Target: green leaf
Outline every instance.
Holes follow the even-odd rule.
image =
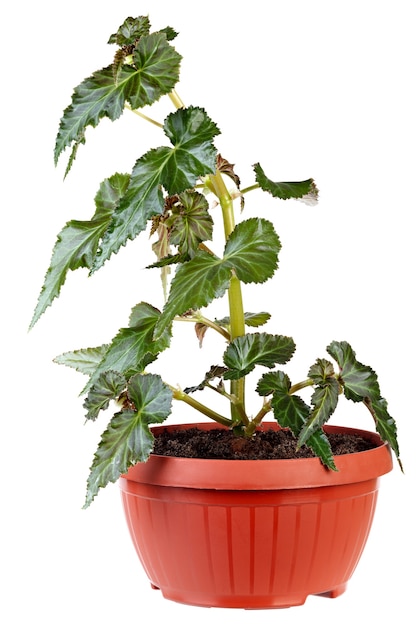
[[[63,151],[74,142],[78,143],[88,126],[96,127],[102,118],[106,117],[113,121],[121,117],[126,101],[135,109],[151,104],[165,94],[171,92],[178,80],[181,57],[167,41],[165,34],[160,32],[140,37],[133,54],[134,67],[127,65],[119,68],[117,85],[114,81],[113,64],[95,72],[76,87],[73,94],[71,104],[65,109],[61,119],[55,146],[55,164]]]
[[[328,353],[335,359],[339,366],[340,370],[340,381],[343,385],[344,389],[344,393],[347,398],[356,402],[362,401],[370,411],[374,419],[377,431],[380,435],[384,442],[388,442],[395,454],[402,470],[402,465],[399,455],[399,447],[397,437],[397,429],[395,421],[388,412],[386,400],[381,395],[377,376],[372,368],[357,361],[355,353],[350,345],[346,342],[339,342],[333,341],[327,348]]]
[[[169,346],[170,334],[167,329],[156,342],[153,338],[154,329],[161,312],[147,303],[142,302],[135,306],[132,311],[128,328],[122,328],[112,340],[107,351],[93,373],[84,391],[88,390],[95,384],[102,373],[111,370],[121,373],[127,378],[138,372],[142,372],[147,365],[156,359],[158,354]]]
[[[267,177],[259,163],[258,163],[253,166],[256,176],[256,180],[262,190],[269,192],[274,197],[285,200],[290,198],[299,199],[309,204],[316,204],[318,196],[318,191],[313,179],[297,182],[274,182]]]
[[[55,363],[71,367],[81,373],[89,376],[93,374],[97,367],[104,357],[109,347],[109,344],[104,344],[101,346],[93,348],[81,349],[64,353],[54,358]]]
[[[92,387],[83,405],[87,410],[86,419],[91,420],[95,420],[98,416],[99,412],[108,408],[110,400],[118,398],[118,397],[126,387],[126,378],[117,372],[111,371],[107,371],[100,375],[97,381]]]
[[[308,377],[312,379],[314,383],[319,385],[322,383],[326,383],[327,379],[335,375],[333,364],[329,361],[325,359],[317,359],[316,363],[311,367],[308,373]]]
[[[199,177],[214,173],[216,166],[217,151],[213,144],[213,140],[220,132],[217,126],[201,107],[190,107],[188,108],[180,109],[166,118],[164,126],[165,133],[175,148],[170,154],[161,176],[161,181],[170,196],[192,188]]]
[[[402,470],[403,469],[400,457],[399,445],[397,438],[397,429],[395,420],[391,416],[388,411],[387,401],[383,398],[379,398],[373,400],[365,399],[365,404],[371,412],[374,418],[377,432],[378,432],[384,442],[388,442],[395,454]]]
[[[298,438],[307,421],[310,411],[310,407],[298,396],[289,393],[291,388],[291,382],[288,376],[282,371],[267,372],[260,380],[257,387],[258,393],[263,396],[272,394],[271,404],[274,414],[275,419],[282,428],[289,428],[294,436]],[[334,470],[337,469],[334,462],[331,447],[327,437],[323,431],[314,431],[305,442],[320,459],[324,465]]]
[[[233,270],[242,282],[263,282],[273,275],[276,268],[280,243],[272,225],[268,220],[252,218],[237,225],[226,243],[223,260],[202,250],[198,250],[194,258],[178,267],[176,274],[172,282],[169,296],[155,330],[156,336],[179,315],[190,309],[198,309],[207,305],[215,298],[221,297],[228,287]]]
[[[230,369],[224,374],[225,379],[229,379],[236,380],[246,375],[253,370],[256,365],[261,365],[271,368],[277,363],[282,364],[286,363],[292,356],[295,349],[295,345],[292,338],[279,335],[272,335],[265,333],[254,333],[235,338],[228,346],[224,354],[224,363]]]
[[[164,202],[160,187],[162,184],[171,196],[193,187],[199,177],[212,173],[215,168],[216,149],[213,145],[213,139],[219,132],[217,126],[212,122],[203,109],[192,107],[178,110],[167,117],[164,127],[166,134],[173,144],[173,148],[163,147],[151,150],[137,161],[132,172],[130,185],[118,208],[115,212],[111,223],[108,228],[95,261],[93,271],[101,267],[108,258],[130,239],[134,238],[147,227],[148,219],[163,212]]]
[[[330,377],[318,387],[317,387],[313,393],[311,401],[314,407],[307,421],[299,434],[298,443],[300,447],[308,442],[311,436],[320,429],[329,420],[337,405],[339,394],[339,383],[334,377]]]
[[[59,234],[53,250],[50,266],[47,271],[45,278],[30,326],[31,329],[55,298],[59,296],[61,288],[65,282],[69,270],[75,270],[82,267],[91,269],[100,240],[107,228],[114,208],[126,189],[129,181],[129,175],[115,174],[110,178],[103,181],[95,198],[96,211],[91,221],[83,221],[73,220],[67,223]]]
[[[380,390],[376,373],[369,367],[364,365],[356,360],[356,356],[351,346],[346,342],[341,342],[333,341],[327,348],[327,352],[333,357],[339,366],[340,370],[340,377],[344,387],[344,393],[347,398],[356,402],[361,401],[367,397],[374,399],[380,398]]]
[[[213,221],[208,211],[208,202],[202,194],[194,191],[186,191],[178,195],[178,203],[172,209],[172,216],[170,220],[170,228],[169,243],[178,247],[179,254],[186,258],[191,258],[195,253],[200,243],[212,239],[213,225]]]
[[[275,418],[280,426],[284,428],[290,428],[294,435],[298,436],[310,412],[310,407],[298,396],[290,394],[291,382],[287,374],[281,371],[276,371],[272,372],[268,372],[262,376],[257,385],[257,391],[261,396],[272,395],[271,405],[273,409]]]
[[[273,275],[278,265],[278,256],[281,246],[278,236],[275,231],[272,223],[262,218],[250,218],[238,224],[230,235],[225,248],[224,261],[229,267],[235,271],[239,279],[246,283],[263,283]]]
[[[102,437],[94,457],[87,483],[87,493],[84,508],[89,506],[100,489],[115,481],[132,466],[139,462],[143,462],[148,459],[153,447],[154,438],[149,428],[149,424],[162,422],[171,414],[172,392],[159,376],[151,374],[145,375],[137,374],[128,382],[128,393],[130,400],[135,404],[135,409],[126,410],[114,415]]]
[[[227,370],[227,368],[220,366],[212,366],[209,371],[205,375],[204,380],[197,385],[190,387],[184,388],[184,393],[188,394],[196,391],[200,391],[204,389],[208,384],[210,384],[213,379],[220,378],[219,386],[221,387],[223,383],[222,380],[224,374]]]
[[[148,16],[140,16],[136,18],[128,17],[118,29],[117,32],[111,35],[108,41],[109,44],[116,44],[120,46],[125,46],[133,44],[144,35],[148,35],[150,31],[150,22]]]
[[[249,327],[258,327],[264,325],[272,317],[268,312],[264,312],[254,313],[248,312],[244,314],[245,325]],[[230,318],[231,317],[227,316],[219,320],[216,319],[215,321],[219,326],[226,327],[230,326]]]
[[[190,309],[198,309],[208,305],[213,299],[221,297],[229,286],[230,280],[230,269],[222,263],[221,259],[200,249],[191,260],[179,266],[172,281],[169,296],[155,329],[155,338],[159,337],[170,324],[176,315],[180,315]]]

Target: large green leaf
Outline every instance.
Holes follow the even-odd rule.
[[[73,144],[77,145],[84,136],[85,130],[88,126],[96,127],[102,118],[106,117],[113,121],[121,117],[126,101],[135,109],[151,104],[173,89],[178,80],[181,57],[168,42],[164,33],[154,33],[140,37],[133,54],[133,66],[126,64],[119,69],[116,84],[112,65],[95,72],[75,88],[70,105],[65,109],[60,123],[55,146],[55,163],[64,149]]]
[[[344,341],[340,342],[334,341],[327,347],[327,352],[333,357],[339,366],[340,370],[340,375],[344,388],[344,393],[347,398],[356,402],[361,401],[367,397],[372,399],[376,399],[380,397],[380,390],[376,373],[368,366],[364,365],[356,360],[356,355],[349,343]]]
[[[277,363],[283,364],[290,360],[295,350],[295,345],[292,338],[279,335],[272,335],[265,333],[252,333],[234,339],[228,346],[224,354],[224,364],[230,369],[224,374],[225,379],[235,380],[243,377],[253,370],[256,365],[260,365],[271,368]]]
[[[274,197],[279,198],[284,200],[292,198],[296,199],[300,199],[307,203],[312,204],[317,202],[318,195],[318,191],[313,179],[308,179],[304,181],[296,182],[274,182],[267,177],[259,163],[253,165],[256,176],[256,180],[262,190],[269,192]]]
[[[128,395],[135,408],[119,412],[111,420],[102,437],[94,457],[87,483],[87,493],[84,508],[89,506],[100,489],[106,486],[109,482],[114,482],[133,465],[148,459],[153,447],[153,436],[149,428],[149,424],[162,422],[171,414],[172,392],[158,375],[150,374],[146,375],[136,374],[128,383]]]
[[[164,199],[160,188],[162,184],[171,196],[193,187],[199,177],[213,173],[215,168],[216,150],[213,144],[213,138],[220,132],[202,108],[192,107],[187,109],[180,109],[168,116],[163,127],[174,147],[162,147],[150,150],[136,162],[132,172],[130,185],[125,195],[121,200],[101,244],[100,250],[95,262],[93,271],[100,267],[130,239],[133,239],[146,228],[149,218],[162,214],[164,207]]]
[[[88,390],[95,384],[102,373],[110,370],[118,372],[127,377],[139,372],[143,372],[144,368],[156,358],[159,353],[169,346],[170,334],[167,329],[157,341],[153,340],[154,329],[161,312],[147,303],[141,302],[133,308],[128,328],[122,328],[112,340],[103,358],[94,371],[84,391]]]
[[[230,284],[230,268],[224,265],[221,259],[200,249],[190,261],[179,266],[172,282],[169,296],[160,318],[155,328],[155,338],[159,337],[171,323],[176,315],[180,315],[191,309],[198,309],[207,305],[214,299],[222,296]]]
[[[172,282],[169,296],[155,330],[157,336],[173,319],[176,315],[180,315],[190,309],[196,309],[206,306],[215,298],[221,297],[229,285],[233,270],[239,279],[246,283],[252,282],[261,283],[271,277],[276,269],[280,243],[272,224],[267,220],[259,218],[251,218],[236,226],[226,244],[223,259],[201,250],[197,251],[193,259],[179,267]]]
[[[69,270],[75,270],[82,267],[91,268],[101,239],[110,222],[112,213],[120,198],[126,191],[129,181],[129,175],[115,174],[110,178],[103,181],[95,198],[96,211],[91,221],[83,221],[73,220],[67,223],[59,234],[53,250],[50,266],[47,271],[44,282],[30,326],[33,327],[45,310],[59,294]]]
[[[273,276],[278,264],[278,255],[281,248],[280,240],[271,222],[261,218],[250,218],[236,225],[226,244],[224,255],[224,262],[235,271],[239,279],[246,283],[262,283]]]

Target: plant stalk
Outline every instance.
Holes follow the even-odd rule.
[[[226,426],[230,428],[232,425],[232,421],[229,419],[219,414],[182,391],[171,386],[170,387],[173,393],[173,398],[184,402],[206,416],[220,424]]]
[[[230,323],[230,341],[245,334],[245,326],[243,301],[240,281],[234,273],[231,278],[230,285],[228,291]],[[217,170],[215,174],[209,177],[213,189],[220,203],[222,210],[225,237],[226,242],[234,229],[235,223],[233,204],[233,199],[226,186],[222,177],[221,173]],[[231,412],[233,422],[238,424],[243,422],[246,426],[249,422],[245,409],[245,379],[243,378],[237,380],[231,381],[230,393],[237,398],[237,403],[231,405]]]

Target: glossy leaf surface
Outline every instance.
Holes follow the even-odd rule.
[[[224,363],[230,369],[224,374],[225,379],[236,380],[246,375],[253,370],[256,365],[260,365],[271,368],[278,364],[284,364],[291,359],[295,349],[295,345],[292,338],[279,335],[272,335],[265,333],[252,333],[237,338],[232,341],[227,348],[224,354]]]
[[[272,224],[267,220],[259,218],[251,218],[237,225],[226,244],[223,259],[202,250],[197,251],[193,259],[179,267],[172,282],[168,299],[156,328],[157,334],[178,315],[182,314],[189,309],[198,309],[207,305],[215,298],[222,297],[229,285],[233,270],[239,279],[246,283],[262,283],[272,276],[277,266],[278,254],[281,246]]]
[[[93,218],[89,221],[71,220],[60,232],[54,247],[51,260],[31,323],[30,328],[34,325],[54,299],[58,297],[62,286],[65,282],[69,270],[75,270],[79,268],[91,268],[101,239],[109,225],[113,211],[119,200],[126,191],[129,181],[129,175],[116,174],[101,183],[100,188],[95,198],[96,210]]]
[[[262,190],[269,192],[274,197],[286,200],[291,198],[296,199],[302,199],[308,203],[313,204],[317,202],[318,192],[313,179],[308,179],[304,181],[294,182],[274,182],[266,176],[262,168],[259,163],[253,165],[256,176],[256,180]]]
[[[167,136],[172,141],[172,147],[162,147],[151,150],[137,161],[132,171],[129,188],[119,204],[107,229],[94,264],[93,270],[97,270],[101,266],[129,240],[134,238],[147,227],[148,221],[154,216],[162,214],[164,209],[164,199],[161,189],[161,184],[170,195],[180,193],[194,186],[198,178],[214,172],[217,152],[213,144],[213,139],[219,132],[217,126],[212,122],[203,109],[191,107],[187,109],[181,109],[169,115],[165,122],[164,129]]]
[[[76,87],[73,94],[71,103],[64,111],[57,134],[54,157],[56,163],[66,147],[80,143],[80,138],[85,136],[87,126],[96,127],[102,118],[106,117],[114,121],[122,115],[126,101],[134,109],[149,105],[174,88],[178,80],[181,57],[169,43],[163,33],[155,33],[140,37],[133,54],[134,66],[126,64],[119,68],[116,83],[114,77],[113,64],[95,72]]]
[[[111,420],[106,430],[103,434],[94,458],[87,483],[87,493],[84,508],[89,506],[100,489],[109,483],[114,482],[133,465],[148,459],[153,447],[153,436],[149,428],[150,424],[163,422],[169,415],[171,411],[172,393],[158,375],[150,374],[146,375],[136,374],[128,383],[128,395],[135,408],[119,412]]]
[[[310,407],[305,403],[303,399],[296,395],[290,394],[291,384],[289,377],[283,371],[277,371],[264,374],[258,384],[257,390],[260,395],[272,395],[271,405],[273,409],[274,416],[280,426],[284,428],[289,428],[295,437],[299,439],[304,427],[308,420],[310,413]],[[311,433],[303,444],[298,440],[298,446],[307,445],[319,457],[323,464],[335,471],[336,469],[330,444],[326,435],[323,431],[319,430]]]
[[[94,384],[102,373],[111,370],[121,373],[127,378],[138,372],[143,372],[144,368],[156,358],[159,353],[168,347],[170,340],[170,333],[166,330],[157,342],[153,340],[154,329],[160,314],[157,309],[146,303],[139,303],[132,311],[128,328],[121,328],[111,342],[103,358],[95,369],[85,390],[89,389]]]

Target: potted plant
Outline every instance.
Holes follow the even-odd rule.
[[[83,388],[87,421],[94,421],[114,403],[115,408],[96,450],[87,483],[86,508],[105,485],[119,480],[129,531],[150,580],[168,598],[196,605],[263,608],[302,604],[310,593],[336,596],[343,592],[365,545],[375,507],[380,476],[392,469],[391,448],[399,461],[396,425],[381,394],[375,371],[358,360],[347,341],[332,341],[323,355],[307,369],[305,380],[294,383],[282,369],[295,352],[293,338],[258,330],[269,322],[270,314],[263,311],[247,312],[243,306],[242,284],[262,285],[276,273],[281,243],[272,221],[263,217],[244,217],[244,202],[256,188],[282,201],[293,199],[315,204],[319,195],[313,178],[298,182],[274,182],[257,162],[253,167],[253,180],[244,188],[232,164],[215,149],[215,138],[221,131],[201,106],[185,106],[175,89],[179,76],[181,57],[172,44],[177,33],[170,27],[153,33],[148,17],[127,18],[108,42],[117,47],[112,62],[78,84],[62,117],[55,144],[55,163],[66,149],[71,149],[66,174],[70,171],[89,127],[96,127],[105,116],[114,122],[127,110],[161,128],[161,145],[140,155],[129,174],[115,173],[100,183],[91,220],[70,220],[59,233],[31,324],[35,324],[59,294],[69,271],[83,267],[94,273],[136,237],[151,235],[149,268],[159,271],[166,301],[161,311],[139,292],[126,325],[102,345],[71,351],[57,357],[55,362],[75,368],[89,378]],[[193,322],[197,343],[204,346],[216,332],[226,345],[216,364],[209,363],[203,380],[190,380],[190,386],[181,390],[157,374],[156,359],[170,347],[174,325]],[[376,433],[327,425],[342,394],[351,401],[364,404],[374,418]],[[188,405],[205,418],[202,423],[161,426],[171,413],[174,400]],[[149,116],[147,107],[167,95],[175,108],[161,123]],[[259,400],[258,410],[251,416],[244,398],[257,370],[262,370],[252,390]],[[228,409],[221,412],[202,399],[203,394],[220,397]],[[220,298],[226,310],[221,318],[209,315],[209,304]],[[223,243],[211,242],[219,221]],[[301,395],[311,389],[310,405]]]

